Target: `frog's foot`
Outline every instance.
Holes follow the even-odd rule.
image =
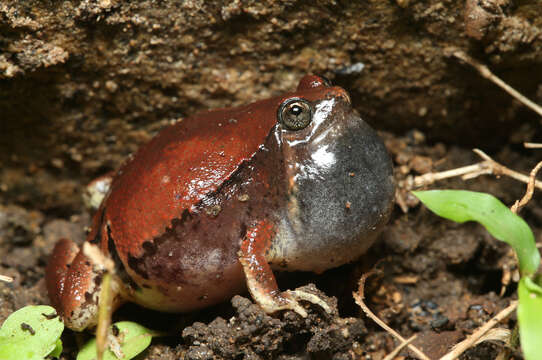
[[[299,303],[300,300],[307,301],[320,306],[327,312],[331,313],[331,309],[327,303],[316,295],[302,290],[298,290],[279,292],[274,275],[265,257],[265,255],[274,234],[272,225],[263,222],[259,222],[252,228],[248,230],[246,236],[242,241],[239,253],[239,259],[244,271],[249,291],[254,300],[262,307],[265,312],[272,313],[281,310],[292,310],[303,317],[307,317],[307,311]]]
[[[314,294],[300,290],[288,290],[274,296],[270,296],[266,294],[260,294],[252,292],[251,293],[256,302],[262,307],[265,312],[269,313],[273,313],[280,310],[292,310],[304,318],[307,317],[307,312],[303,306],[298,301],[305,301],[319,306],[328,314],[332,313],[332,310],[328,304],[321,298]]]
[[[295,312],[304,318],[307,317],[307,313],[305,309],[299,304],[298,300],[295,295],[291,291],[287,291],[280,293],[271,294],[264,289],[253,289],[249,287],[251,294],[253,298],[262,308],[268,314],[276,312],[282,310],[291,310]]]
[[[102,280],[105,269],[92,263],[88,257],[70,240],[62,239],[56,244],[46,269],[46,282],[49,296],[53,305],[61,316],[66,326],[74,331],[81,331],[97,324],[98,316],[98,303]]]
[[[287,291],[297,300],[302,300],[320,306],[326,313],[331,314],[333,310],[331,308],[325,301],[318,296],[314,294],[300,290],[290,290],[292,291]]]

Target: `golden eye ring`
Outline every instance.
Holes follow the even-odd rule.
[[[279,108],[278,113],[278,119],[280,123],[284,125],[287,129],[296,131],[305,128],[312,121],[313,110],[310,102],[301,98],[290,98],[283,102]]]

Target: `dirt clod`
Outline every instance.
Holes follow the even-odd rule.
[[[297,289],[317,294],[332,307],[332,313],[328,314],[314,306],[309,306],[309,315],[305,320],[293,312],[287,311],[280,317],[274,317],[266,314],[260,307],[244,297],[236,296],[231,300],[237,314],[227,321],[219,317],[208,324],[197,322],[183,330],[182,336],[189,346],[187,353],[188,359],[196,359],[217,357],[231,359],[248,353],[257,358],[266,358],[273,357],[281,353],[307,353],[337,357],[341,353],[348,353],[353,341],[361,341],[367,332],[362,320],[353,318],[344,319],[337,317],[336,300],[328,298],[312,285]]]

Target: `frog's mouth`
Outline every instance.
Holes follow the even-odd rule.
[[[312,125],[294,134],[282,134],[281,150],[285,159],[288,191],[288,201],[271,254],[290,270],[324,270],[354,260],[366,251],[389,216],[394,193],[393,172],[390,159],[382,142],[375,133],[359,116],[343,98],[334,97],[314,103],[315,114]]]

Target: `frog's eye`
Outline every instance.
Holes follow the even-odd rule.
[[[307,100],[299,98],[290,98],[281,104],[278,111],[278,116],[279,120],[284,126],[290,130],[299,130],[305,128],[310,122],[312,118],[312,109],[311,105]]]

